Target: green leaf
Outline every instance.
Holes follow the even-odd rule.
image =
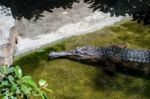
[[[9,75],[8,78],[10,82],[13,82],[14,80],[13,76],[11,75]]]
[[[29,94],[30,92],[30,88],[26,87],[28,86],[22,85],[21,87],[21,91],[22,90],[24,94]]]
[[[9,73],[13,73],[14,71],[14,67],[10,67],[10,69],[9,67],[7,72]]]
[[[6,74],[7,74],[8,67],[4,66],[0,67],[0,73],[1,75]]]
[[[3,67],[3,73],[7,73],[8,67],[4,66]]]
[[[17,87],[16,93],[19,94],[21,93],[21,89],[20,91],[19,87]]]
[[[10,84],[9,85],[8,81],[2,81],[2,85],[5,86],[9,86]]]
[[[9,99],[9,97],[8,96],[5,96],[1,99]]]
[[[0,88],[4,87],[4,85],[0,84]]]
[[[47,97],[46,93],[42,92],[42,99],[48,99],[48,95]]]
[[[15,69],[15,73],[18,78],[21,78],[22,76],[22,71],[20,67],[18,66],[16,66]]]
[[[3,75],[3,74],[0,70],[0,77],[4,76]]]
[[[8,96],[11,96],[15,93],[10,92],[9,91]]]
[[[12,84],[11,90],[13,91],[17,91],[17,83],[16,85],[13,81],[11,84]]]
[[[3,77],[0,77],[0,82],[4,81],[3,80]]]
[[[28,80],[33,78],[30,76],[25,76],[20,79],[22,80]]]
[[[9,97],[12,99],[17,99],[17,97],[13,96]]]
[[[46,80],[41,79],[40,81],[39,79],[39,84],[40,86],[44,86],[46,84]]]
[[[29,85],[35,87],[33,88],[37,88],[36,83],[32,80],[31,76],[25,76],[21,79],[22,81],[22,82]]]

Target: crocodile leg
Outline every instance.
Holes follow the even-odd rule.
[[[111,75],[115,75],[114,74],[116,71],[115,63],[114,65],[111,61],[107,61],[106,63],[105,61],[105,68],[103,68],[103,71],[107,74],[113,76]]]

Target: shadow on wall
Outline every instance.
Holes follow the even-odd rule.
[[[94,11],[98,10],[106,13],[110,12],[112,17],[114,15],[118,16],[120,15],[124,15],[128,14],[133,16],[133,20],[135,21],[135,20],[139,23],[143,22],[145,25],[150,24],[150,0],[85,0],[83,1],[91,6],[88,7],[94,10],[92,11]],[[0,5],[4,5],[11,8],[13,15],[16,19],[20,19],[23,17],[28,18],[26,19],[31,19],[34,15],[37,20],[40,17],[42,12],[45,11],[53,12],[54,7],[55,8],[59,8],[61,7],[65,9],[70,8],[72,8],[73,3],[75,2],[79,2],[81,0],[1,0],[0,3]]]
[[[10,7],[14,18],[19,19],[23,18],[21,17],[25,17],[25,18],[30,20],[31,18],[35,16],[35,20],[36,20],[40,17],[42,17],[41,13],[44,11],[54,12],[52,10],[55,8],[60,8],[62,7],[63,9],[72,8],[72,4],[75,2],[78,2],[78,0],[1,0],[0,3],[0,5],[5,5],[6,7]]]
[[[137,23],[141,23],[143,20],[143,24],[145,25],[150,24],[150,0],[84,0],[84,2],[90,4],[90,7],[88,8],[92,8],[94,12],[95,11],[97,10],[107,13],[109,13],[107,12],[111,13],[111,16],[115,15],[117,16],[121,15],[126,16],[124,15],[128,14],[133,16],[133,20],[139,22]]]

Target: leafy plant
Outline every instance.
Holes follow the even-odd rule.
[[[21,68],[18,66],[13,67],[1,66],[0,69],[0,97],[2,97],[2,99],[15,99],[20,98],[25,99],[29,99],[30,96],[41,96],[42,98],[43,99],[48,99],[47,95],[46,94],[42,89],[46,90],[50,92],[53,92],[45,87],[49,84],[47,84],[46,80],[41,79],[39,82],[39,86],[37,86],[35,82],[33,80],[31,76],[23,76]]]

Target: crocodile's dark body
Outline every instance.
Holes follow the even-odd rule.
[[[59,58],[64,57],[76,60],[84,61],[89,62],[103,62],[108,66],[123,66],[129,68],[133,68],[146,71],[150,71],[150,50],[140,50],[124,48],[116,46],[110,46],[108,47],[103,47],[99,48],[93,47],[85,47],[77,48],[74,50],[63,52],[51,52],[49,55],[49,59]]]

